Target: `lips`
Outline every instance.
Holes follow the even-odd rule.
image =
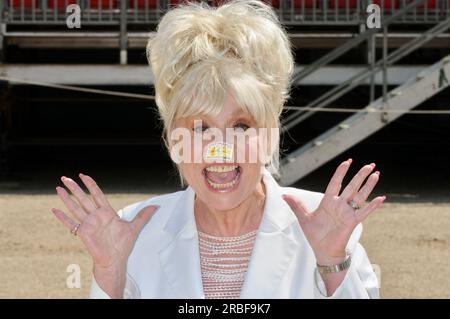
[[[206,177],[211,181],[218,184],[223,184],[231,182],[235,179],[239,172],[239,166],[231,171],[225,172],[214,172],[205,170],[206,174]]]
[[[231,191],[235,189],[239,183],[240,177],[242,173],[241,167],[237,165],[212,165],[203,169],[203,175],[208,188],[215,192],[224,192]]]

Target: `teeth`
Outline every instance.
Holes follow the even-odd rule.
[[[235,183],[236,182],[231,182],[223,184],[219,184],[211,182],[208,178],[209,185],[210,184],[213,188],[218,189],[223,189],[232,187]]]
[[[206,178],[207,182],[215,189],[224,189],[232,187],[237,181],[240,175],[239,171],[238,173],[234,180],[230,182],[222,184],[218,183],[215,183],[210,180],[211,179]]]
[[[225,166],[210,166],[206,168],[207,171],[212,172],[227,172],[235,170],[238,166],[236,165],[231,165],[233,166],[227,165]]]

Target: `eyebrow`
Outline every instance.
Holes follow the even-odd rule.
[[[238,108],[232,113],[232,117],[234,117],[242,115],[249,115],[240,108]]]
[[[231,113],[231,118],[230,122],[232,122],[236,120],[246,120],[250,122],[252,122],[252,120],[251,116],[247,113],[244,112],[240,109],[238,109]],[[194,115],[191,119],[192,122],[199,119],[205,122],[209,121],[206,115]]]

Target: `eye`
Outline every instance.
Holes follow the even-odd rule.
[[[236,129],[234,130],[241,132],[246,131],[249,127],[249,126],[241,122],[240,122],[236,124],[235,127]]]
[[[193,131],[196,133],[200,133],[209,128],[202,126],[204,125],[199,125],[195,127],[194,126]]]

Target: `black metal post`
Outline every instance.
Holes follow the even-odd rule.
[[[129,1],[121,0],[120,3],[121,4],[120,9],[120,60],[120,64],[124,65],[127,64],[127,48],[128,44],[127,31],[127,2]]]
[[[5,4],[4,0],[0,0],[0,64],[3,63],[4,59],[4,53],[3,40],[4,42],[3,32],[4,28],[3,27],[3,16],[5,8]]]

